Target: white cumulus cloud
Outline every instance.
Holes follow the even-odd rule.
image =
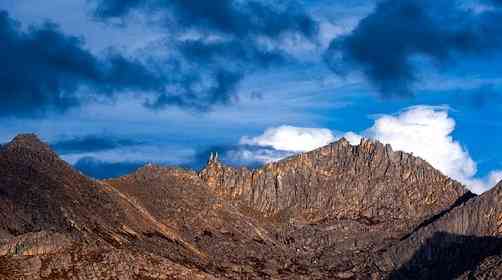
[[[378,140],[386,144],[391,144],[393,149],[412,153],[424,159],[436,168],[453,178],[462,182],[466,182],[472,178],[477,172],[476,164],[471,158],[467,150],[465,150],[459,142],[454,140],[451,135],[455,128],[455,121],[449,117],[447,109],[433,107],[419,106],[410,108],[395,116],[388,115],[383,116],[376,120],[374,126],[369,129],[365,132],[365,136]]]
[[[277,150],[299,152],[310,151],[328,144],[336,140],[335,136],[329,129],[315,128],[303,128],[291,126],[282,126],[268,129],[262,135],[255,137],[242,137],[239,144],[246,145],[251,145],[272,147]]]

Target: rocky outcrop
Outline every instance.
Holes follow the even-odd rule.
[[[117,279],[152,280],[184,280],[188,279],[201,280],[213,280],[217,278],[196,268],[184,266],[164,258],[149,254],[142,254],[129,249],[100,248],[81,246],[68,251],[48,255],[20,256],[5,258],[0,258],[0,280],[38,280],[49,279],[53,280],[86,279],[113,280]]]

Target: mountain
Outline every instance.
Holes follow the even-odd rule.
[[[406,153],[393,151],[391,147],[375,141],[363,140],[355,147],[343,139],[314,151],[294,156],[255,170],[225,166],[214,154],[205,168],[198,172],[190,170],[147,165],[129,175],[109,180],[96,180],[85,177],[59,158],[49,147],[34,135],[20,135],[0,148],[0,238],[0,279],[289,279],[492,279],[502,271],[502,245],[498,238],[502,227],[502,184],[478,198],[459,183],[445,176],[421,159]]]

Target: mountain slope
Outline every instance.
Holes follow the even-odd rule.
[[[90,179],[80,174],[62,160],[34,135],[20,135],[7,145],[1,147],[0,156],[0,230],[4,239],[0,241],[0,274],[11,277],[5,279],[17,279],[13,271],[18,267],[24,267],[29,272],[38,276],[31,275],[29,279],[36,279],[44,273],[56,279],[64,279],[76,270],[85,271],[94,265],[92,260],[99,260],[98,256],[115,258],[120,252],[131,252],[142,249],[141,242],[148,243],[150,234],[156,234],[172,241],[174,252],[183,255],[191,255],[203,259],[202,254],[160,223],[147,218],[149,214],[117,190],[105,184]],[[142,263],[147,251],[128,256]],[[65,259],[64,263],[60,265],[47,255]],[[46,267],[55,264],[55,270],[41,271],[43,263]],[[87,264],[80,261],[87,258],[91,258]],[[101,264],[105,273],[107,263]],[[109,270],[116,269],[110,264]],[[133,275],[135,271],[125,271]]]
[[[380,264],[381,268],[388,271],[394,271],[391,275],[391,279],[433,279],[439,275],[444,279],[500,279],[502,275],[502,181],[491,190],[478,197],[471,199],[464,204],[450,211],[445,215],[434,222],[417,230],[397,244],[386,250]]]
[[[288,263],[286,261],[288,252],[287,248],[280,246],[274,239],[273,230],[269,231],[264,228],[258,220],[244,215],[236,208],[211,193],[205,183],[192,171],[174,168],[167,168],[152,165],[142,168],[130,175],[105,182],[110,185],[115,187],[121,192],[131,197],[146,208],[155,218],[164,224],[168,224],[186,240],[206,253],[211,261],[211,265],[224,277],[237,278],[246,277],[254,279],[260,276],[273,276],[278,277],[280,273],[279,269]]]

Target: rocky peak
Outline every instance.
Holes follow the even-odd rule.
[[[36,165],[41,169],[47,169],[52,164],[56,164],[68,166],[65,162],[60,159],[58,155],[54,152],[48,144],[39,139],[38,135],[32,134],[19,134],[8,143],[2,146],[0,153],[0,157],[25,166],[32,166]]]
[[[214,156],[210,163],[199,175],[216,194],[236,200],[268,216],[274,216],[286,210],[294,215],[301,215],[306,211],[312,214],[311,220],[329,216],[339,218],[356,218],[361,216],[370,217],[375,220],[403,220],[401,226],[407,227],[411,223],[425,219],[450,206],[467,192],[463,186],[445,176],[424,161],[407,153],[393,151],[391,146],[373,140],[363,139],[359,145],[353,146],[344,138],[338,141],[310,152],[288,158],[252,171],[245,168],[237,169],[214,163]]]
[[[39,139],[39,137],[35,134],[20,134],[15,137],[7,144],[3,147],[6,149],[10,148],[11,149],[19,148],[30,149],[35,151],[42,150],[50,150],[49,146],[45,143]]]

